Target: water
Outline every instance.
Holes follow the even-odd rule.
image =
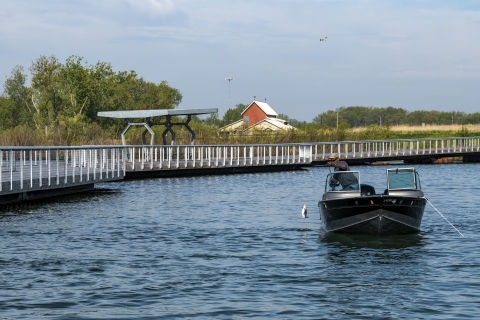
[[[477,179],[480,165],[476,164],[417,165],[425,195],[466,237],[461,237],[433,208],[427,205],[421,233],[383,238],[326,234],[320,228],[317,204],[328,168],[314,168],[308,171],[117,182],[101,185],[117,192],[79,195],[45,203],[8,208],[0,211],[0,319],[156,319],[160,318],[211,319],[273,318],[278,319],[464,319],[480,317],[480,262],[479,251],[480,183]],[[361,171],[362,183],[372,183],[381,192],[386,184],[385,167],[351,167]],[[301,219],[301,212],[304,202],[309,210],[310,219]]]

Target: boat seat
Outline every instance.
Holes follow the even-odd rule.
[[[362,196],[366,196],[375,195],[375,191],[374,187],[369,185],[363,184],[362,183],[360,187],[361,191],[361,194]]]

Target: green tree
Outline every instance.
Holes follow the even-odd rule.
[[[306,124],[306,122],[304,121],[299,121],[296,119],[290,118],[288,115],[284,114],[278,114],[277,118],[282,119],[288,121],[289,124],[294,127],[299,128]]]
[[[209,126],[213,126],[218,127],[221,125],[221,121],[219,118],[219,117],[218,113],[212,113],[205,119],[204,123]]]
[[[476,113],[469,114],[467,117],[467,118],[466,122],[472,124],[479,124],[480,122],[480,112],[474,112]]]
[[[248,106],[244,104],[237,104],[235,108],[229,108],[225,113],[222,119],[222,123],[223,125],[227,125],[242,119],[242,113],[245,109]]]
[[[38,128],[44,126],[46,131],[47,131],[50,126],[58,124],[58,116],[61,111],[62,104],[61,83],[60,75],[61,65],[53,54],[51,57],[42,56],[33,62],[29,70],[32,74],[31,87],[32,100],[36,113],[34,120]]]
[[[94,77],[92,68],[86,65],[82,65],[82,58],[80,57],[72,56],[67,59],[66,63],[62,66],[60,75],[62,83],[62,89],[64,105],[63,113],[65,117],[74,117],[77,115],[81,114],[86,110],[90,111],[95,104],[95,91],[98,87],[96,81],[101,80]],[[95,115],[89,114],[91,119]]]
[[[27,75],[23,73],[23,67],[17,66],[13,68],[10,76],[6,80],[4,86],[4,92],[6,99],[2,105],[0,110],[1,116],[1,123],[2,127],[12,127],[24,124],[34,125],[32,121],[31,123],[33,106],[29,100],[29,95],[28,88],[24,85],[27,79]]]
[[[326,112],[320,114],[313,119],[313,122],[319,124],[320,126],[324,126],[334,128],[337,126],[337,112],[340,110],[338,109],[334,111],[333,110],[329,110]],[[340,121],[341,117],[340,119],[339,117],[339,123]]]
[[[46,139],[50,138],[59,142],[69,141],[73,143],[92,133],[98,133],[101,125],[103,132],[113,133],[116,138],[124,125],[123,120],[96,117],[99,111],[133,110],[146,109],[169,109],[176,108],[182,100],[182,96],[179,90],[169,86],[167,81],[162,81],[158,84],[147,81],[137,75],[135,71],[126,71],[114,72],[110,63],[101,62],[91,65],[84,61],[82,57],[74,56],[69,57],[63,65],[60,61],[53,55],[49,57],[41,56],[33,62],[29,69],[31,76],[31,87],[26,86],[27,75],[23,71],[22,66],[16,66],[12,71],[12,75],[5,80],[4,93],[0,101],[0,125],[3,129],[27,125],[43,130]]]

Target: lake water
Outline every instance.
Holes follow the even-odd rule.
[[[431,202],[465,237],[460,236],[428,203],[419,234],[381,238],[328,234],[321,230],[317,202],[321,195],[328,168],[313,168],[306,171],[128,181],[98,185],[116,191],[73,196],[38,204],[7,208],[0,211],[0,319],[212,319],[270,318],[275,319],[480,319],[480,199],[479,164],[452,164],[448,165],[417,165],[425,194]],[[386,187],[385,166],[351,168],[360,171],[362,182],[373,184],[378,191]],[[310,219],[301,219],[301,208],[306,202]]]

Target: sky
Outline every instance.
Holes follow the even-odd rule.
[[[109,62],[115,71],[133,70],[147,81],[158,83],[164,80],[183,94],[179,109],[204,108],[218,108],[220,116],[239,103],[248,104],[254,99],[265,101],[277,112],[301,121],[310,121],[321,113],[344,106],[395,107],[410,111],[425,110],[480,112],[480,1],[460,0],[262,0],[39,0],[0,0],[0,81],[2,85],[15,66],[20,65],[27,71],[31,64],[42,55],[53,55],[63,63],[72,55],[83,57],[88,63]]]

